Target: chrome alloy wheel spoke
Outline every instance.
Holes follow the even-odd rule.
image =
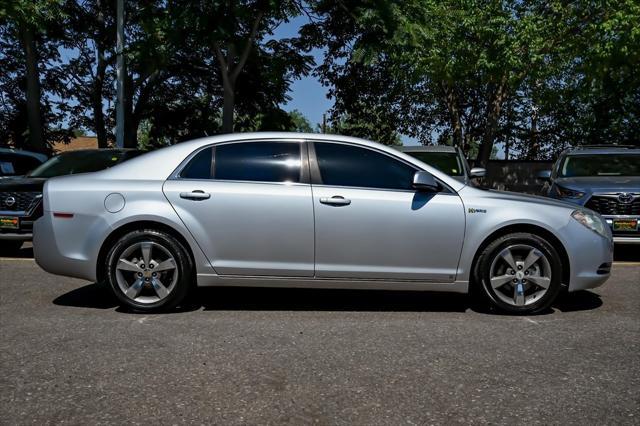
[[[513,257],[513,255],[510,249],[511,248],[506,248],[501,252],[499,256],[513,269],[515,270],[517,268],[516,263]]]
[[[154,290],[160,299],[161,299],[165,298],[168,294],[168,290],[160,280],[156,278],[152,278],[152,285]]]
[[[177,267],[173,258],[170,258],[165,260],[158,264],[154,267],[154,271],[157,272],[165,271],[174,269]],[[156,261],[151,261],[154,262]]]
[[[495,289],[500,287],[505,284],[512,281],[513,277],[512,275],[506,274],[508,275],[504,275],[493,277],[490,279],[492,287]]]
[[[141,272],[142,270],[138,265],[128,260],[124,259],[119,259],[118,263],[116,267],[117,269],[125,271],[137,272]]]
[[[541,287],[544,289],[548,289],[548,288],[550,284],[550,279],[546,277],[542,276],[530,275],[527,278],[528,280]]]
[[[143,278],[139,278],[125,291],[125,295],[131,299],[135,299],[140,293],[142,289],[144,282]]]

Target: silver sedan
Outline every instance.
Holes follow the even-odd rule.
[[[479,189],[458,181],[412,157],[387,146],[359,139],[332,135],[276,133],[226,135],[195,140],[151,152],[110,169],[94,173],[49,179],[44,189],[44,216],[35,223],[34,247],[37,263],[48,272],[105,283],[124,306],[139,311],[169,310],[183,303],[193,286],[253,286],[417,290],[473,293],[499,310],[517,314],[532,313],[547,309],[562,290],[574,291],[596,287],[608,280],[612,261],[612,235],[601,216],[587,209],[548,199]]]

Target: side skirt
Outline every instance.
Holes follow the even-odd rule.
[[[345,279],[340,279],[293,277],[240,276],[223,276],[211,274],[197,274],[198,287],[229,286],[252,287],[309,288],[383,290],[424,291],[467,293],[469,286],[468,281],[442,282],[444,283],[409,280],[401,281],[379,280]]]

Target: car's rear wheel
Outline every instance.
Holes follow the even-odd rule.
[[[500,237],[491,243],[483,250],[476,263],[475,275],[478,286],[485,299],[493,306],[504,312],[519,314],[526,314],[535,313],[548,309],[556,298],[561,288],[562,268],[560,257],[554,247],[545,239],[531,233],[513,233]]]
[[[187,252],[181,243],[174,237],[164,232],[156,230],[142,230],[127,233],[116,241],[107,254],[106,271],[107,282],[120,302],[133,310],[147,312],[169,310],[179,305],[187,295],[192,283],[192,263]]]

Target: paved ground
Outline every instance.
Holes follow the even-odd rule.
[[[509,317],[474,311],[465,296],[396,292],[235,289],[210,289],[197,293],[200,306],[189,311],[163,315],[137,315],[119,311],[111,300],[87,282],[48,275],[28,259],[0,260],[0,424],[88,423],[211,424],[406,424],[513,423],[640,424],[640,263],[616,263],[610,282],[598,291],[577,293],[558,302],[551,313],[530,317]]]

